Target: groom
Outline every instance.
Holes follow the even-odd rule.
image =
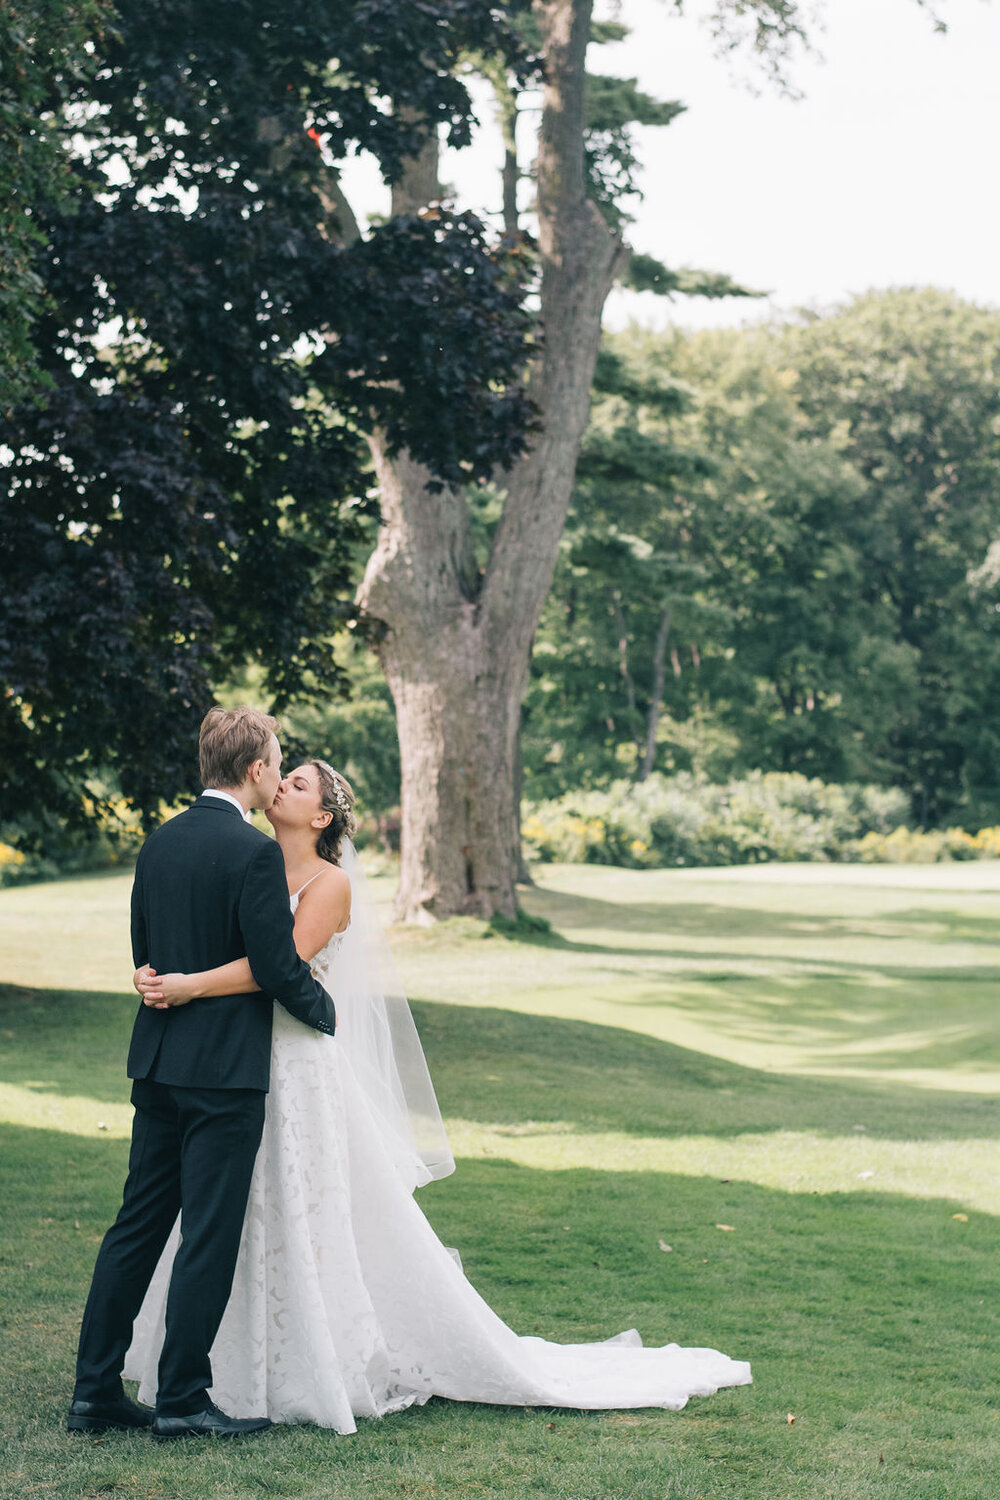
[[[296,952],[283,860],[278,845],[248,823],[249,810],[270,808],[281,779],[276,720],[249,708],[214,709],[204,719],[198,741],[203,792],[191,808],[166,823],[147,840],[138,859],[132,898],[132,941],[135,966],[152,963],[159,972],[206,970],[246,956],[261,993],[200,999],[171,1009],[139,1008],[127,1063],[135,1112],[128,1174],[121,1211],[101,1245],[81,1329],[75,1392],[66,1424],[71,1432],[146,1427],[162,1438],[196,1435],[235,1436],[267,1428],[267,1418],[232,1419],[212,1404],[209,1353],[229,1298],[269,1082],[272,999],[315,1030],[334,1033],[334,1004]],[[126,1398],[120,1376],[136,1316],[178,1211],[182,1236],[170,1279],[155,1414]]]

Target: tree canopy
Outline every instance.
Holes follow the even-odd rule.
[[[17,401],[34,399],[47,383],[34,346],[34,324],[45,302],[45,286],[36,261],[45,236],[36,218],[40,202],[59,202],[74,190],[75,182],[57,120],[69,94],[89,72],[94,43],[110,10],[107,0],[6,0],[0,18],[0,413]]]
[[[84,72],[67,71],[47,108],[45,146],[52,169],[32,179],[32,274],[40,289],[31,331],[46,396],[8,407],[2,428],[4,583],[0,620],[0,750],[8,770],[0,816],[13,817],[31,800],[72,816],[84,781],[115,764],[125,796],[147,811],[192,783],[191,739],[216,683],[246,659],[260,661],[274,703],[331,692],[340,680],[329,637],[351,594],[349,547],[373,501],[361,427],[380,426],[390,452],[404,445],[445,480],[483,476],[521,448],[532,410],[518,377],[529,329],[522,308],[530,261],[519,249],[498,245],[475,216],[446,209],[398,219],[349,244],[329,234],[336,160],[355,148],[373,150],[390,180],[434,127],[461,145],[470,131],[471,105],[456,62],[471,47],[506,55],[515,70],[529,66],[507,16],[481,0],[441,0],[416,6],[321,1],[290,20],[247,0],[192,8],[175,0],[153,7],[120,0]],[[78,186],[72,198],[49,189],[69,160]],[[35,56],[56,45],[38,20]],[[23,92],[28,106],[42,85],[29,79]]]

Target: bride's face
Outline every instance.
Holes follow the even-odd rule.
[[[273,826],[287,829],[313,827],[317,832],[329,821],[330,815],[322,809],[319,777],[316,768],[310,764],[305,764],[290,771],[281,781],[273,803],[265,815]]]

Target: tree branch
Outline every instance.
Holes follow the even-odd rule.
[[[501,96],[498,90],[500,120],[504,147],[504,160],[502,170],[502,207],[505,238],[512,241],[518,238],[520,231],[517,196],[520,174],[517,152],[516,130],[518,115],[516,96],[513,90],[508,87]]]
[[[330,167],[324,174],[322,184],[317,191],[324,216],[321,229],[328,240],[345,247],[361,239],[361,230],[352,207],[345,195],[341,186],[338,173]]]
[[[439,177],[440,145],[436,127],[431,124],[423,147],[418,155],[407,159],[406,169],[392,188],[391,212],[393,216],[413,214],[441,197],[442,190]],[[413,111],[404,109],[400,113],[405,120],[413,120],[418,118]]]
[[[645,751],[637,778],[640,782],[647,779],[654,767],[659,719],[661,715],[665,673],[666,648],[671,622],[669,607],[665,605],[662,610],[654,648],[653,675],[650,703],[648,712]]]
[[[585,60],[591,33],[592,0],[535,0],[534,11],[545,41],[545,82],[537,164],[539,219],[544,252],[546,230],[550,235],[559,222],[559,211],[566,203],[580,201],[584,198]]]
[[[518,646],[531,640],[551,579],[572,488],[579,446],[586,422],[604,303],[625,252],[621,240],[608,228],[595,205],[587,199],[584,166],[584,99],[586,51],[590,34],[592,0],[536,0],[535,14],[542,31],[546,64],[537,172],[541,293],[541,346],[527,385],[541,412],[543,430],[529,453],[509,475],[506,502],[492,545],[483,592],[483,611],[501,633],[515,620]]]
[[[380,492],[381,524],[376,548],[369,560],[355,601],[364,613],[397,628],[430,629],[442,609],[447,613],[467,608],[478,592],[479,582],[469,510],[464,494],[448,486],[432,489],[434,475],[404,452],[389,458],[382,435],[376,431],[368,439],[373,456]],[[412,214],[441,195],[438,177],[439,145],[436,131],[432,129],[419,156],[408,159],[405,171],[392,192],[392,214]]]
[[[620,591],[616,588],[611,592],[612,605],[616,624],[619,671],[623,680],[631,726],[634,730],[638,717],[638,712],[633,679],[630,670],[628,656],[628,637]]]

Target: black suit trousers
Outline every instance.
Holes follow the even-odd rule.
[[[266,1094],[261,1089],[195,1089],[138,1078],[131,1089],[135,1115],[128,1172],[121,1211],[102,1241],[81,1330],[75,1397],[92,1401],[113,1400],[122,1393],[120,1373],[136,1317],[160,1255],[179,1211],[182,1239],[174,1263],[167,1303],[165,1337],[159,1368],[157,1411],[164,1415],[185,1415],[206,1409],[211,1379],[209,1353],[230,1295],[251,1178],[263,1127]]]

